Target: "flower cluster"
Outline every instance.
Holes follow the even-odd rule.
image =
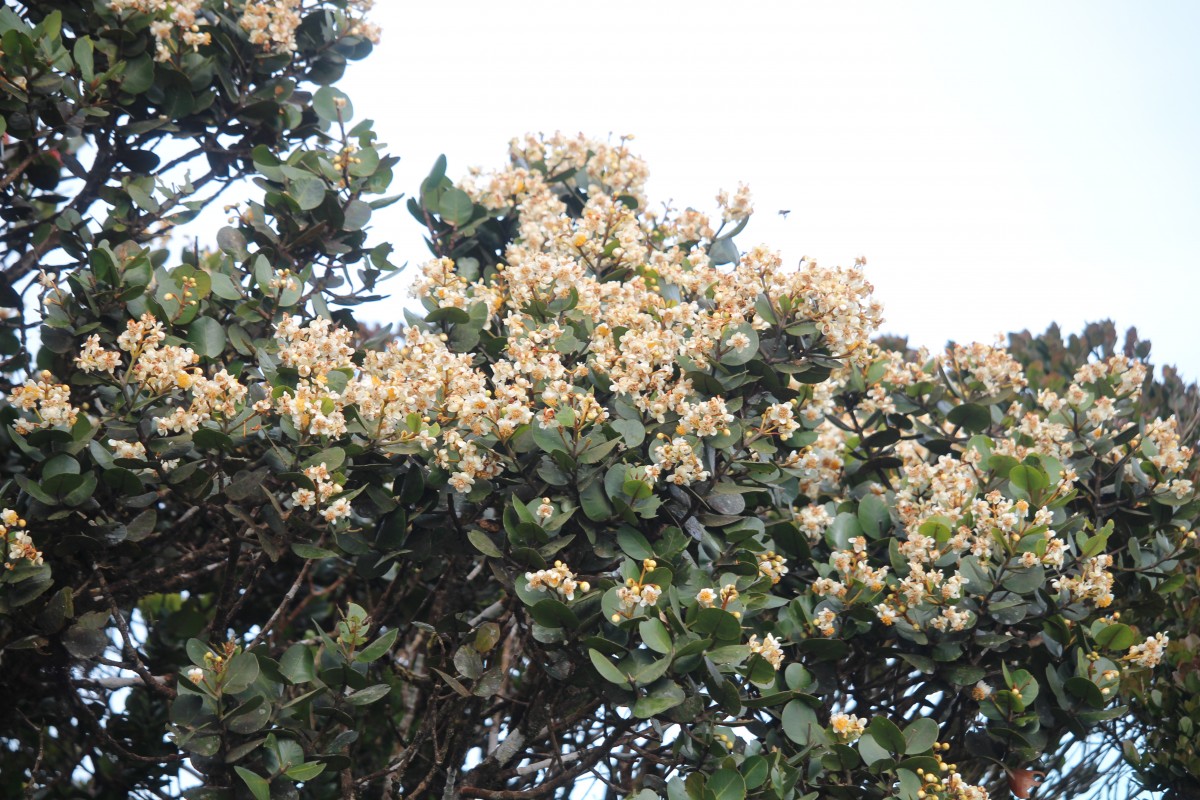
[[[728,412],[724,399],[717,397],[702,402],[681,404],[680,419],[676,430],[679,435],[690,434],[700,437],[711,437],[728,432],[728,425],[735,420],[734,415]]]
[[[967,345],[953,344],[939,361],[948,374],[963,388],[965,397],[993,396],[1007,390],[1022,389],[1028,384],[1021,366],[1001,344],[993,346],[981,343]]]
[[[780,640],[768,632],[760,643],[756,634],[752,635],[748,643],[751,652],[760,655],[771,664],[773,668],[777,671],[781,668],[784,658]]]
[[[102,372],[112,374],[121,362],[120,354],[103,348],[98,334],[92,334],[86,341],[79,355],[76,359],[76,364],[85,372]]]
[[[115,439],[109,439],[107,443],[112,450],[116,458],[123,459],[146,460],[146,448],[141,442],[135,441],[127,441]]]
[[[43,553],[35,547],[31,538],[25,530],[26,526],[26,520],[20,517],[15,511],[6,508],[0,510],[0,541],[7,546],[7,561],[5,568],[11,570],[17,565],[13,562],[20,560],[26,560],[35,565],[43,565]]]
[[[663,470],[672,471],[666,480],[677,485],[683,486],[706,480],[710,476],[691,442],[682,437],[675,437],[654,448],[655,463],[647,468],[647,476],[652,480],[657,479]]]
[[[618,599],[626,612],[631,612],[639,608],[655,606],[662,593],[661,586],[649,582],[644,584],[630,577],[625,585],[618,588]]]
[[[334,475],[330,473],[325,462],[304,468],[303,475],[313,484],[314,488],[300,487],[292,493],[292,500],[295,505],[307,511],[315,505],[326,505],[321,511],[321,516],[328,522],[333,523],[350,515],[351,511],[350,501],[345,498],[338,498],[329,504],[329,500],[341,491],[341,487]]]
[[[581,134],[575,137],[569,137],[558,131],[551,136],[528,135],[510,142],[510,156],[515,166],[538,166],[546,174],[554,175],[568,169],[583,170],[590,180],[614,196],[628,195],[644,201],[644,186],[649,174],[646,163],[632,154],[625,144],[634,137],[622,136],[617,144],[591,139]]]
[[[716,196],[717,203],[721,210],[722,219],[728,223],[735,223],[749,218],[753,212],[753,205],[752,198],[749,188],[744,184],[739,184],[738,190],[731,197],[728,192],[722,191]]]
[[[823,505],[805,505],[793,513],[793,519],[800,531],[805,534],[811,543],[816,543],[824,534],[833,518]]]
[[[778,436],[785,439],[801,428],[800,424],[794,419],[793,408],[791,404],[773,404],[764,409],[761,433]]]
[[[1168,636],[1160,632],[1148,638],[1143,642],[1130,647],[1125,659],[1142,667],[1152,668],[1158,665],[1164,657],[1169,640]]]
[[[29,380],[23,385],[12,390],[8,399],[16,408],[29,413],[15,422],[14,427],[17,433],[26,435],[35,430],[74,425],[80,410],[70,404],[70,391],[68,385],[53,383],[52,373],[43,370],[38,380]]]
[[[1079,574],[1074,576],[1061,576],[1053,580],[1053,587],[1061,592],[1068,593],[1074,600],[1089,601],[1098,608],[1105,608],[1112,604],[1114,598],[1112,592],[1114,578],[1108,568],[1112,566],[1113,557],[1106,553],[1100,553],[1093,557],[1082,559]]]
[[[151,15],[150,30],[155,39],[157,61],[169,61],[178,50],[180,42],[194,51],[211,42],[211,34],[201,30],[201,25],[208,25],[201,13],[204,0],[108,0],[109,9],[117,13],[128,11]]]
[[[867,720],[852,714],[841,712],[836,712],[831,715],[830,724],[831,731],[838,740],[842,742],[854,741],[862,736],[866,729]]]
[[[641,573],[637,579],[627,578],[624,585],[617,588],[617,599],[620,604],[620,611],[612,615],[612,620],[615,624],[625,618],[629,618],[639,609],[655,606],[662,594],[662,586],[647,581],[647,576],[657,568],[657,561],[652,558],[645,558],[642,563]]]
[[[296,50],[296,31],[301,22],[300,9],[300,0],[248,0],[238,21],[241,28],[247,32],[251,43],[264,49],[278,53],[290,53]]]
[[[700,607],[707,608],[715,607],[718,602],[721,609],[726,609],[728,605],[739,597],[739,593],[734,583],[727,583],[718,590],[703,588],[697,592],[695,599]],[[738,612],[734,612],[734,616],[739,616]]]
[[[942,753],[950,748],[949,743],[935,743],[933,749],[938,769],[927,771],[919,767],[916,772],[922,786],[917,795],[924,800],[988,800],[989,794],[986,789],[968,782],[958,771],[957,764],[949,764],[944,761]]]
[[[831,637],[836,633],[836,628],[838,616],[836,612],[831,608],[826,607],[818,611],[814,617],[813,622],[822,636]]]
[[[561,561],[555,561],[553,568],[524,573],[527,583],[526,590],[531,591],[547,592],[552,590],[568,601],[572,601],[577,590],[585,593],[590,591],[590,584],[586,581],[576,581],[577,576]]]
[[[789,571],[786,565],[786,559],[781,555],[772,550],[757,554],[759,572],[770,580],[772,584],[778,584],[782,578]]]

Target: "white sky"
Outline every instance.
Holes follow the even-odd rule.
[[[393,190],[413,193],[439,153],[447,154],[452,178],[471,165],[501,166],[509,138],[527,132],[631,133],[651,168],[650,198],[711,210],[716,190],[749,183],[759,212],[737,242],[742,250],[766,242],[792,263],[805,253],[830,265],[868,256],[868,274],[885,306],[886,330],[932,346],[1059,322],[1067,332],[1108,316],[1154,340],[1154,362],[1178,363],[1187,378],[1200,378],[1195,316],[1200,300],[1200,47],[1200,2],[821,3],[732,2],[410,2],[378,0],[372,18],[384,27],[384,42],[369,59],[353,67],[343,87],[401,160]],[[415,223],[400,204],[374,218],[374,238],[389,240],[415,265],[428,258]]]

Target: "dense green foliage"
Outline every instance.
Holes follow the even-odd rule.
[[[1069,749],[1101,735],[1152,783],[1184,792],[1197,763],[1196,521],[1195,388],[1148,374],[1136,340],[1121,354],[1102,328],[1065,343],[1055,333],[926,354],[872,344],[881,314],[860,268],[784,267],[769,250],[735,245],[750,216],[748,195],[722,197],[719,220],[688,210],[649,211],[644,166],[622,142],[531,138],[513,142],[509,167],[452,182],[441,159],[408,204],[434,252],[414,284],[423,309],[398,330],[364,333],[351,313],[395,268],[367,235],[393,165],[335,83],[345,62],[371,49],[356,3],[185,3],[197,27],[165,26],[160,3],[0,10],[6,255],[0,325],[0,524],[7,543],[0,583],[0,794],[42,797],[553,797],[591,781],[614,796],[689,798],[985,798],[1050,774],[1040,796],[1071,796],[1101,776],[1065,766]],[[213,190],[249,176],[260,194],[234,212],[211,248],[173,254],[161,235],[210,204]],[[192,159],[209,165],[202,178],[179,178]]]

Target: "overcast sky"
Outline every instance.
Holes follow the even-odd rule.
[[[991,339],[998,332],[1060,323],[1067,331],[1108,316],[1154,340],[1154,362],[1176,362],[1190,379],[1200,378],[1197,313],[1200,302],[1200,46],[1200,2],[823,3],[709,2],[412,2],[377,0],[373,18],[384,27],[384,43],[344,81],[359,116],[372,117],[391,151],[402,158],[393,189],[412,193],[439,153],[447,154],[452,178],[474,165],[500,166],[512,136],[534,131],[635,134],[634,148],[650,162],[650,198],[711,210],[716,190],[750,184],[758,212],[738,245],[769,244],[793,263],[804,254],[829,264],[848,264],[863,254],[887,318],[885,329],[922,344]],[[375,217],[375,237],[395,242],[399,258],[419,263],[428,257],[416,225],[399,204]]]

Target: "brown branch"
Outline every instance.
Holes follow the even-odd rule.
[[[169,699],[174,699],[177,695],[176,690],[151,673],[142,660],[140,654],[133,645],[133,639],[128,625],[115,599],[109,591],[107,584],[101,572],[97,570],[96,575],[116,623],[122,639],[124,655],[133,663],[132,669],[138,673],[148,688]]]

